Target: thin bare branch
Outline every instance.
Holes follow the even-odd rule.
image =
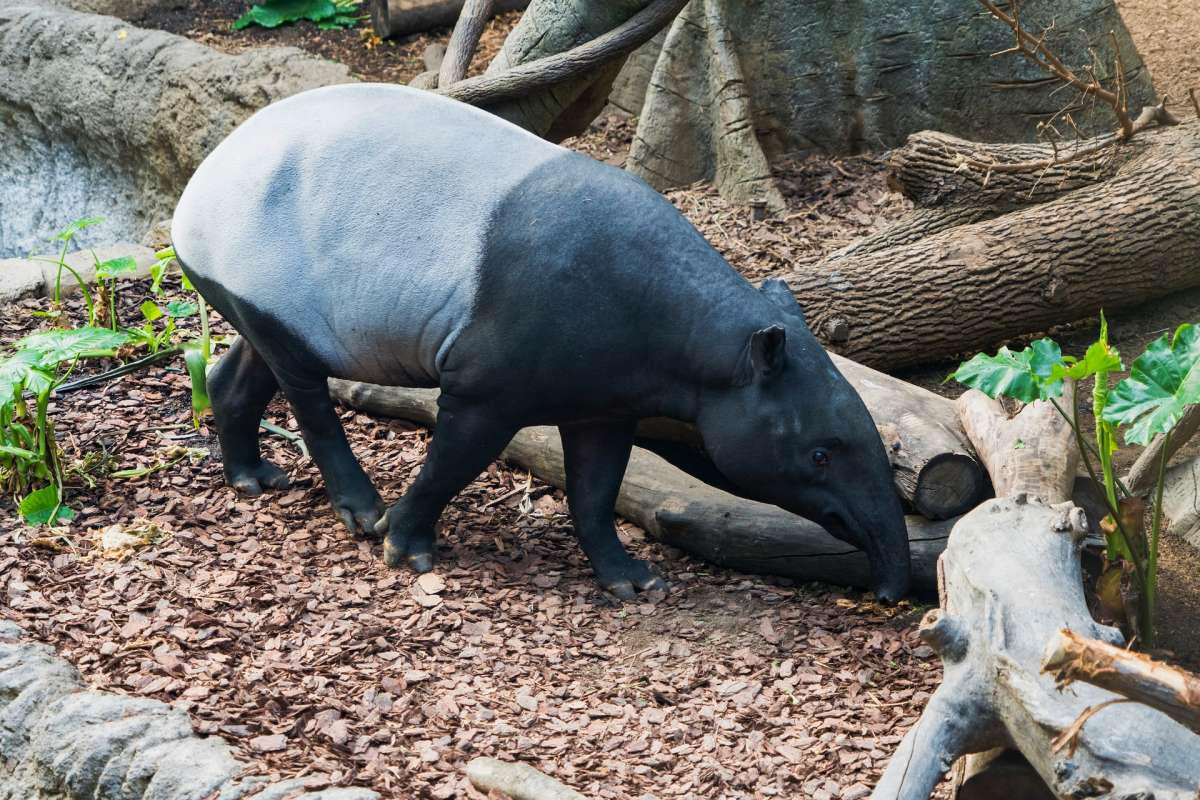
[[[440,65],[438,83],[439,88],[448,87],[462,80],[466,74],[487,22],[491,16],[494,4],[493,0],[466,0],[463,6]]]

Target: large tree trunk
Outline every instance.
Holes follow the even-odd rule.
[[[961,515],[991,494],[987,475],[973,455],[951,400],[837,356],[833,356],[835,364],[863,399],[877,425],[893,467],[897,492],[914,511],[935,521]],[[345,383],[334,383],[339,400],[371,413],[402,417],[410,410],[423,407],[425,393],[411,389],[363,385],[362,389],[350,390]],[[642,421],[637,434],[652,449],[662,452],[677,445],[687,448],[682,454],[701,463],[702,472],[716,472],[702,467],[708,463],[699,434],[691,425],[670,419],[658,418]]]
[[[743,571],[861,587],[871,586],[870,570],[865,554],[830,536],[819,525],[775,507],[739,498],[700,482],[648,450],[634,448],[616,504],[617,513],[647,531],[654,538],[716,564]],[[437,390],[398,390],[366,384],[334,380],[330,382],[332,395],[345,405],[371,413],[399,417],[432,426],[436,423]],[[565,486],[565,472],[558,430],[552,427],[533,427],[518,432],[501,457],[520,466],[560,489]],[[907,517],[914,587],[926,591],[934,588],[936,559],[944,546],[952,522],[934,522],[916,515]]]
[[[1200,738],[1159,711],[1090,685],[1078,685],[1063,693],[1042,670],[1043,655],[1064,629],[1091,638],[1120,644],[1120,632],[1097,623],[1089,615],[1083,589],[1078,543],[1089,532],[1085,515],[1064,496],[1075,458],[1073,434],[1049,404],[1034,403],[1010,421],[999,404],[971,391],[960,400],[965,424],[993,477],[1000,499],[988,501],[956,523],[938,568],[942,607],[927,614],[920,635],[941,654],[946,675],[918,722],[905,737],[874,792],[873,798],[924,799],[958,757],[1002,747],[1015,747],[1056,797],[1149,797],[1194,800],[1200,781]],[[1046,463],[1041,456],[1061,451],[1070,455]]]
[[[764,164],[777,155],[813,149],[842,154],[899,145],[908,134],[927,128],[990,141],[1029,141],[1037,124],[1067,107],[1090,133],[1111,128],[1111,117],[1052,89],[1044,74],[1015,56],[992,58],[1012,44],[1009,29],[982,11],[976,0],[818,0],[798,3],[793,0],[694,0],[666,33],[633,56],[613,95],[614,104],[640,117],[628,167],[659,189],[714,179],[724,195],[736,201],[778,199],[765,179]],[[1079,68],[1099,58],[1102,75],[1112,75],[1112,41],[1118,42],[1134,109],[1154,99],[1150,80],[1112,0],[1024,0],[1021,17],[1031,31],[1053,26],[1046,39],[1066,62]]]
[[[1033,162],[1056,159],[1052,147],[988,146],[924,134],[892,156],[898,181],[921,205],[909,219],[787,277],[815,331],[834,350],[859,362],[887,370],[975,350],[1009,338],[1200,285],[1200,137],[1200,122],[1149,128],[1128,144],[1101,148],[1073,164],[1004,173],[980,165],[1011,163],[1015,153],[1031,155]],[[981,202],[974,202],[970,183],[989,184]],[[932,155],[944,144],[946,157]]]

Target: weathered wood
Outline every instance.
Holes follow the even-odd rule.
[[[493,792],[499,792],[514,800],[586,800],[585,796],[527,764],[516,762],[505,762],[493,758],[479,757],[471,760],[466,767],[467,777],[476,789],[488,795]]]
[[[1137,702],[1156,709],[1200,735],[1200,677],[1147,656],[1102,642],[1086,639],[1069,630],[1064,630],[1049,645],[1043,664],[1043,670],[1052,672],[1059,687],[1064,687],[1075,681],[1080,681],[1112,691]]]
[[[1200,549],[1200,458],[1194,458],[1168,468],[1164,476],[1163,509],[1166,535],[1179,537],[1193,547]]]
[[[464,5],[464,0],[368,0],[368,7],[374,31],[381,38],[393,38],[450,26],[456,22]],[[490,14],[513,10],[524,10],[531,0],[496,0]]]
[[[870,570],[865,554],[828,535],[819,525],[773,506],[736,497],[701,482],[649,451],[634,448],[616,504],[617,513],[647,531],[654,538],[716,564],[743,571],[861,587],[870,586]],[[430,426],[436,422],[437,390],[394,390],[374,385],[331,380],[331,394],[341,403],[366,412],[404,418]],[[520,430],[501,457],[526,469],[559,489],[565,485],[565,471],[557,428],[537,427]],[[936,558],[944,546],[952,521],[935,522],[916,515],[908,517],[914,588],[929,590],[935,586]]]
[[[931,392],[837,356],[833,356],[834,363],[863,399],[878,427],[892,463],[897,491],[914,511],[933,520],[948,519],[966,512],[990,495],[990,485],[986,473],[972,453],[966,436],[959,425],[954,403]],[[650,419],[642,422],[638,430],[639,438],[680,443],[699,450],[702,446],[698,432],[690,424],[668,419]],[[355,395],[361,403],[370,400],[370,412],[404,417],[414,390],[378,387]]]
[[[919,633],[942,657],[945,675],[918,722],[904,738],[871,797],[878,799],[924,800],[958,757],[1002,747],[1014,747],[1039,775],[1054,797],[1153,797],[1157,800],[1194,800],[1200,781],[1200,737],[1155,709],[1131,702],[1097,687],[1082,684],[1062,693],[1040,668],[1046,647],[1065,628],[1085,637],[1120,644],[1122,634],[1091,619],[1084,594],[1078,544],[1090,532],[1085,513],[1070,502],[1055,502],[1064,496],[1077,454],[1055,459],[1051,469],[1037,464],[1055,448],[1074,449],[1074,438],[1061,430],[1059,413],[1045,403],[1030,404],[1012,422],[1000,419],[1001,409],[972,395],[959,401],[966,429],[981,437],[975,444],[999,491],[1019,491],[984,503],[957,522],[938,566],[942,607],[927,614]],[[1009,797],[1022,796],[1011,785]],[[1025,437],[1046,436],[1046,443]]]
[[[831,348],[861,363],[891,370],[943,356],[953,356],[1068,321],[1128,306],[1200,284],[1200,190],[1200,122],[1190,121],[1176,126],[1146,129],[1119,151],[1120,162],[1106,181],[1068,191],[1046,202],[910,239],[945,222],[934,217],[876,249],[859,245],[786,277],[789,285],[802,301],[814,332],[828,341],[828,326],[836,319],[841,336]]]
[[[486,23],[493,13],[496,0],[466,0],[456,23],[439,68],[438,86],[444,87],[452,85],[465,77]]]

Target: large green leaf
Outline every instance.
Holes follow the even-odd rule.
[[[234,29],[241,29],[254,24],[267,28],[273,28],[283,24],[303,20],[317,22],[333,18],[339,12],[333,0],[268,0],[262,4],[252,6],[250,10],[236,20],[233,25]]]
[[[68,330],[57,329],[31,334],[18,341],[16,347],[21,351],[38,353],[40,365],[46,367],[53,367],[63,362],[70,361],[80,358],[112,355],[116,349],[129,341],[129,334],[100,327],[86,326]]]
[[[21,391],[28,390],[36,395],[48,390],[55,378],[41,366],[41,354],[34,351],[19,351],[0,362],[0,407],[18,401]]]
[[[1200,330],[1188,323],[1179,327],[1173,335],[1164,335],[1150,344],[1145,352],[1133,362],[1129,376],[1117,384],[1109,394],[1103,418],[1117,425],[1126,426],[1125,439],[1128,443],[1147,444],[1154,436],[1171,430],[1178,422],[1187,406],[1200,402]]]
[[[948,377],[985,393],[992,398],[1007,397],[1026,402],[1060,396],[1062,392],[1061,374],[1065,364],[1059,345],[1051,339],[1046,338],[1034,342],[1023,350],[1015,353],[1003,346],[994,357],[981,353],[961,365]]]
[[[64,241],[69,241],[79,232],[84,229],[103,222],[105,218],[95,216],[78,219],[70,223],[62,230],[53,235],[53,239]]]
[[[75,515],[74,511],[66,506],[59,504],[58,491],[55,486],[49,485],[31,493],[24,498],[19,505],[18,509],[22,517],[28,525],[35,526],[48,523],[55,524],[73,519]]]

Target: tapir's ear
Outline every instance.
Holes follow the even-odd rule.
[[[772,278],[763,282],[760,288],[763,294],[779,305],[782,309],[799,317],[803,323],[804,315],[803,310],[784,280],[776,278]]]
[[[754,332],[751,336],[741,356],[733,377],[733,385],[739,387],[749,385],[756,375],[766,379],[781,371],[785,362],[786,340],[786,331],[782,326],[774,325]]]

